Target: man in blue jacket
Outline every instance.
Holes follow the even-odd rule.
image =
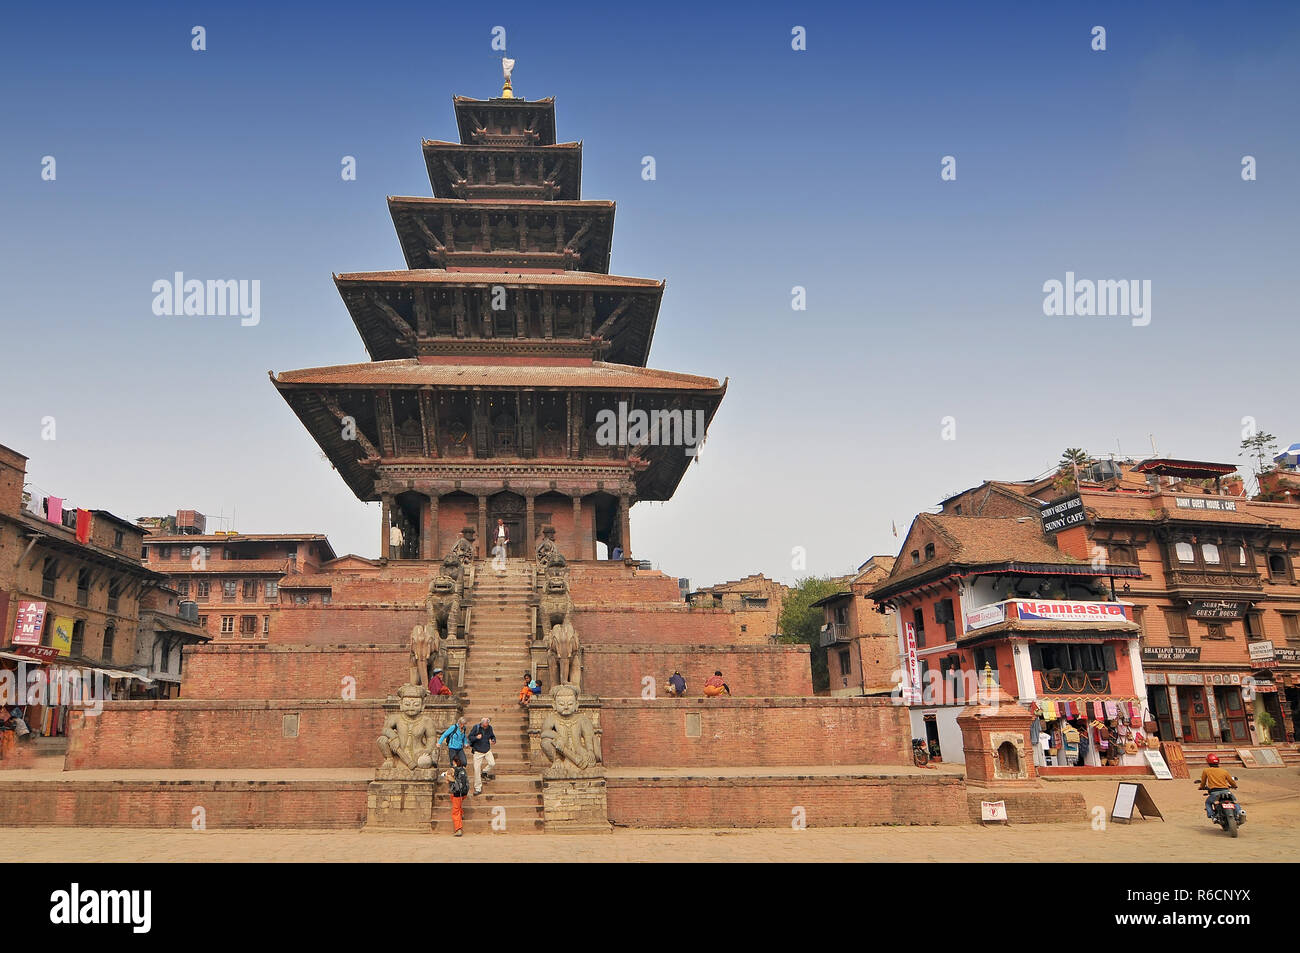
[[[463,768],[466,764],[466,759],[463,750],[467,741],[465,729],[467,720],[462,716],[440,736],[438,743],[448,745],[451,765],[460,764]]]

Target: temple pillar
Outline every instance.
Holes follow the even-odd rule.
[[[526,508],[525,539],[520,542],[520,554],[527,559],[534,554],[537,537],[535,514],[535,493],[525,493]]]
[[[381,493],[381,545],[379,553],[381,559],[388,559],[390,555],[390,524],[392,500],[392,493]]]
[[[630,559],[632,555],[630,540],[630,498],[626,493],[619,496],[619,512],[620,544],[623,550],[624,559]]]
[[[421,558],[427,560],[436,559],[438,555],[437,544],[437,494],[432,493],[427,495],[422,508],[421,551]]]
[[[477,496],[478,504],[478,520],[477,535],[479,543],[479,555],[490,555],[491,545],[488,535],[488,528],[487,497],[483,495]]]
[[[588,547],[584,545],[584,537],[581,526],[581,513],[582,505],[581,494],[572,496],[574,537],[574,558],[581,559],[594,558],[594,554],[587,551]]]

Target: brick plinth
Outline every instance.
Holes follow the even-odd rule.
[[[336,780],[284,781],[241,781],[113,780],[38,781],[0,780],[0,825],[12,827],[64,826],[68,827],[193,828],[199,818],[207,829],[287,828],[320,829],[359,829],[366,817],[366,781]]]
[[[373,767],[382,760],[376,744],[385,714],[383,698],[354,701],[311,699],[259,701],[214,701],[181,699],[168,701],[107,702],[99,716],[88,717],[74,710],[69,716],[69,740],[65,766],[69,770],[88,768],[208,768]],[[446,698],[426,705],[440,725],[456,720],[455,701]]]
[[[810,649],[804,645],[672,645],[645,644],[635,645],[588,644],[584,650],[583,690],[605,698],[641,698],[646,688],[643,680],[648,676],[654,679],[655,697],[666,697],[668,676],[679,670],[687,683],[687,696],[700,696],[705,680],[717,670],[722,671],[734,696],[812,696]]]
[[[908,709],[882,699],[844,698],[692,698],[680,699],[604,699],[599,713],[605,764],[613,768],[671,764],[685,767],[714,766],[841,764],[899,765],[912,763]]]
[[[579,604],[573,613],[573,622],[585,646],[607,644],[710,644],[725,646],[731,642],[730,614],[727,610],[691,608],[683,604],[654,606],[586,605]]]
[[[789,828],[798,822],[810,827],[893,825],[953,825],[969,823],[965,788],[959,775],[894,776],[861,776],[773,777],[757,773],[753,776],[725,777],[611,777],[608,781],[609,819],[616,825],[634,827],[766,827]]]
[[[981,820],[981,801],[1004,801],[1007,810],[1008,824],[1038,823],[1074,823],[1083,821],[1089,816],[1086,801],[1082,794],[1075,792],[1040,790],[1028,790],[1022,788],[1015,790],[982,790],[967,795],[969,820],[978,824]]]
[[[409,651],[405,645],[329,645],[259,646],[208,644],[185,649],[183,697],[187,699],[252,699],[343,698],[344,690],[350,690],[353,698],[383,697],[407,680]]]

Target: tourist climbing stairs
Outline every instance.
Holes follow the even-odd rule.
[[[484,715],[490,718],[496,735],[496,780],[484,782],[482,796],[469,795],[465,801],[465,833],[491,833],[493,818],[503,819],[507,833],[541,832],[543,820],[540,772],[529,760],[528,712],[517,704],[523,674],[530,670],[533,617],[533,589],[532,562],[522,559],[508,559],[504,571],[497,572],[489,559],[478,561],[467,639],[468,650],[461,694],[464,714],[472,728]],[[450,832],[446,804],[440,796],[437,831]],[[473,783],[472,753],[467,751],[467,770]]]

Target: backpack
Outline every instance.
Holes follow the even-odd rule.
[[[463,797],[467,795],[469,791],[469,783],[465,769],[458,765],[455,768],[454,775],[449,787],[451,796],[458,797]]]

